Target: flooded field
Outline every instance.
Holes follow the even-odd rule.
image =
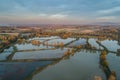
[[[111,72],[114,71],[116,75],[117,80],[120,80],[120,57],[120,53],[118,49],[120,49],[120,45],[119,45],[117,40],[102,40],[91,38],[87,39],[83,38],[71,38],[63,39],[57,36],[53,36],[49,37],[39,37],[27,39],[27,41],[38,40],[41,42],[39,45],[33,45],[31,42],[27,43],[28,42],[20,43],[16,43],[3,51],[4,52],[0,53],[0,80],[79,80],[95,80],[93,79],[97,76],[102,78],[102,80],[107,80],[109,74],[110,73],[106,73],[107,70],[103,69],[104,65],[100,63],[101,59],[100,58],[101,55],[104,50],[106,51],[106,57],[105,59],[107,63],[107,69],[109,69],[109,71],[107,72]],[[61,46],[54,46],[56,45],[62,43],[65,45]]]
[[[11,48],[6,49],[1,53],[0,54],[0,60],[6,60],[9,55],[12,54],[13,48],[14,47],[9,47]]]
[[[14,45],[16,46],[18,50],[27,50],[36,49],[40,49],[53,48],[52,46],[46,46],[42,44],[38,45],[33,45],[29,43],[25,43],[23,44],[18,44]]]
[[[80,39],[73,42],[69,45],[67,46],[74,46],[85,45],[86,43],[86,39],[84,39],[80,38]]]
[[[102,71],[99,67],[99,56],[100,52],[95,52],[95,54],[92,52],[86,52],[86,50],[81,50],[81,51],[74,54],[74,56],[71,56],[64,60],[62,60],[58,63],[54,65],[49,67],[43,71],[41,72],[40,72],[34,76],[32,80],[44,80],[42,79],[49,80],[54,80],[52,79],[59,80],[78,80],[76,79],[83,80],[93,80],[93,77],[96,75],[103,76],[101,77],[105,78],[104,72],[102,72]]]
[[[117,49],[120,49],[120,46],[117,41],[113,40],[105,40],[100,43],[102,44],[109,50],[117,52]]]
[[[16,52],[14,56],[13,55],[13,60],[16,59],[45,59],[43,60],[48,59],[60,58],[65,54],[63,53],[67,50],[66,49],[60,50],[62,49],[54,49],[56,50],[52,49],[54,50],[44,50],[38,51],[24,52]]]
[[[96,43],[97,39],[91,39],[93,38],[89,39],[89,41],[87,42],[89,42],[91,46],[93,46],[98,49],[103,49],[100,45]]]

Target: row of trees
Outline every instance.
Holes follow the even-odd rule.
[[[0,51],[1,53],[4,49],[9,47],[11,43],[13,43],[17,41],[17,37],[13,35],[0,35],[0,42],[1,40],[0,47]]]
[[[108,64],[106,57],[107,53],[107,50],[103,50],[100,55],[100,63],[104,72],[105,72],[107,79],[108,80],[116,80],[116,75],[115,71],[111,71]]]
[[[34,45],[40,45],[40,41],[36,40],[33,40],[30,42]]]

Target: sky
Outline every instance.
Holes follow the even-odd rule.
[[[80,24],[84,23],[99,22],[115,22],[120,23],[120,0],[0,0],[0,24]]]

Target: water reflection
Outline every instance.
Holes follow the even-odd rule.
[[[117,41],[101,40],[92,38],[88,39],[89,38],[85,39],[81,38],[79,39],[69,38],[67,39],[62,39],[63,43],[67,44],[67,46],[58,47],[58,46],[53,47],[45,44],[44,45],[40,44],[40,46],[33,45],[29,43],[19,44],[14,45],[18,48],[18,51],[12,56],[10,60],[6,60],[6,62],[2,62],[3,56],[1,56],[3,53],[0,54],[0,60],[1,58],[0,67],[0,80],[79,80],[93,80],[94,78],[94,76],[99,76],[104,80],[108,79],[111,76],[109,75],[113,75],[119,80],[120,78],[120,76],[116,76],[120,74],[119,69],[120,65],[119,64],[120,59],[118,56],[120,53],[116,51],[119,49],[119,45],[118,45],[117,44]],[[61,41],[61,39],[53,39],[48,41],[48,45],[50,43],[54,43],[55,40]],[[57,58],[59,57],[61,59],[53,60],[47,60],[45,61],[46,58]],[[64,52],[69,49],[70,54],[64,56],[65,54]],[[32,50],[35,49],[41,49],[36,51],[36,50],[31,52],[31,51],[28,50]],[[39,60],[44,57],[44,61]],[[116,45],[114,48],[112,48],[112,45]],[[40,38],[33,38],[38,40]],[[40,50],[43,48],[45,48],[45,50]],[[74,42],[74,46],[70,46],[68,45],[73,45]],[[107,53],[111,53],[110,55]],[[114,54],[114,57],[110,57],[113,56]],[[99,43],[96,42],[99,41]],[[50,37],[53,38],[55,37]],[[48,39],[50,38],[45,38]],[[109,64],[110,62],[110,66]]]
[[[95,75],[99,75],[103,77],[104,78],[105,78],[104,74],[99,67],[99,57],[98,59],[99,55],[100,52],[96,52],[96,54],[93,53],[93,54],[86,50],[82,49],[81,51],[74,54],[74,56],[70,56],[70,55],[65,57],[65,58],[58,63],[49,67],[43,71],[38,73],[39,74],[34,75],[33,79],[31,80],[44,80],[42,79],[49,80],[54,80],[52,79],[59,80],[78,80],[76,79],[83,80],[93,80],[93,78]]]
[[[1,53],[0,54],[0,60],[6,60],[8,56],[12,53],[13,49],[13,47],[9,47],[11,48],[6,49]]]
[[[30,76],[37,68],[41,68],[41,69],[53,63],[53,61],[41,61],[37,62],[11,62],[13,63],[5,62],[0,62],[0,80],[25,80],[28,76],[29,78],[29,74]]]

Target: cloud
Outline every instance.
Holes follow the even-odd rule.
[[[66,22],[70,22],[78,23],[83,21],[87,21],[89,22],[99,20],[107,20],[107,21],[111,20],[116,21],[120,21],[120,5],[120,0],[112,0],[114,1],[106,0],[91,0],[93,1],[87,0],[72,0],[74,1],[66,0],[32,0],[28,0],[30,1],[24,0],[1,0],[0,3],[0,16],[5,16],[1,18],[0,17],[1,22],[3,20],[10,21],[14,21],[12,22],[19,20],[23,21],[22,20],[27,22],[31,20],[32,23],[32,21],[37,22],[38,19],[38,22],[44,22],[49,21],[53,23],[54,22],[61,22],[66,20]]]
[[[52,14],[54,15],[50,15],[49,18],[54,19],[64,19],[68,16],[67,15],[61,14]]]
[[[99,17],[96,19],[101,20],[112,20],[117,18],[114,16],[102,16],[104,17]]]
[[[115,13],[119,11],[120,11],[120,6],[116,6],[118,7],[114,7],[110,9],[107,9],[98,11],[98,13],[103,14],[108,14]]]
[[[47,15],[49,14],[41,13],[39,14],[38,15],[38,16],[43,17],[49,16]]]

